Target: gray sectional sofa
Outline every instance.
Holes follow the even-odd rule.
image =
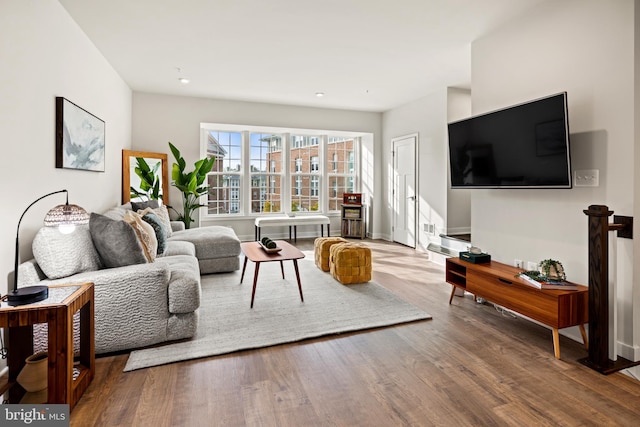
[[[33,243],[34,258],[19,265],[19,286],[93,282],[95,287],[95,349],[98,354],[143,347],[167,341],[193,337],[197,329],[201,293],[200,273],[233,271],[239,269],[240,242],[231,228],[214,226],[180,231],[180,223],[171,223],[171,236],[167,238],[164,251],[151,262],[140,262],[141,245],[129,242],[112,229],[129,229],[122,225],[122,218],[131,205],[123,205],[100,215],[92,214],[92,224],[77,227],[74,233],[67,235],[60,234],[58,230],[44,227],[38,233]],[[124,258],[113,261],[104,249],[105,243],[114,247],[113,256]],[[94,220],[106,225],[102,228],[95,227]],[[139,257],[135,263],[132,258]]]

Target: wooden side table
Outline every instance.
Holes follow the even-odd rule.
[[[69,404],[71,411],[92,380],[95,374],[94,309],[94,283],[77,284],[49,286],[49,298],[37,303],[19,306],[10,306],[5,302],[0,303],[0,327],[8,328],[8,378],[9,382],[0,392],[9,391],[9,403],[18,403],[24,393],[21,387],[13,387],[20,372],[25,364],[25,359],[33,353],[33,324],[48,323],[48,396],[47,403]],[[78,363],[74,363],[74,315],[79,311],[80,333],[80,349]]]

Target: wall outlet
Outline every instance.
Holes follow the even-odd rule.
[[[538,263],[534,262],[528,262],[527,265],[527,270],[530,271],[537,271],[538,269]]]
[[[514,261],[514,266],[518,268],[523,269],[523,265],[524,265],[522,260],[516,259]]]

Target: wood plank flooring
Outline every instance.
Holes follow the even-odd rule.
[[[620,373],[604,376],[579,364],[576,360],[587,355],[580,343],[561,336],[561,360],[554,359],[551,331],[534,323],[499,312],[491,305],[475,303],[471,297],[458,297],[448,306],[450,286],[445,283],[443,268],[429,262],[426,254],[389,242],[366,240],[373,251],[374,272],[373,279],[406,300],[430,313],[434,319],[364,332],[341,335],[123,373],[127,354],[97,358],[96,377],[71,414],[71,426],[469,426],[640,426],[640,382]],[[302,249],[312,249],[313,241],[300,239],[296,245]]]

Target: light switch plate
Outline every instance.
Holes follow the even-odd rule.
[[[590,169],[588,170],[574,170],[574,187],[599,187],[599,170],[595,169]]]

